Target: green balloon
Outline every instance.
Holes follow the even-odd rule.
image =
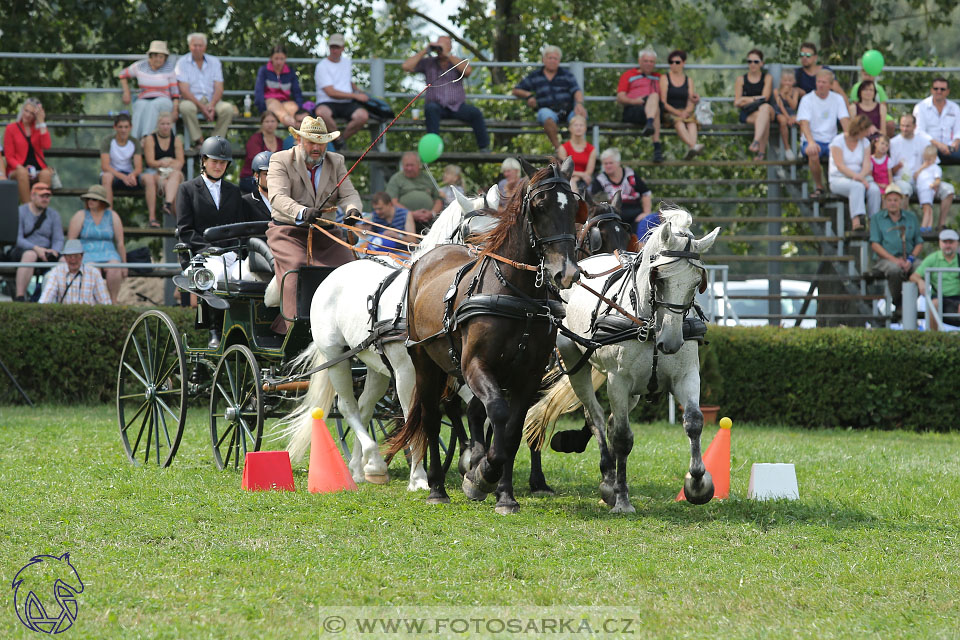
[[[878,50],[872,49],[865,52],[862,57],[862,67],[865,72],[872,76],[879,76],[881,73],[884,66],[884,59],[882,54]]]
[[[438,159],[442,153],[444,147],[442,138],[438,134],[432,133],[428,133],[422,137],[419,142],[418,149],[419,156],[423,162],[428,164]]]

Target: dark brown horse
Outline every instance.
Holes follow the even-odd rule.
[[[409,445],[421,451],[429,445],[428,503],[448,503],[439,451],[440,401],[449,376],[462,377],[476,396],[468,410],[473,413],[482,408],[492,425],[493,439],[487,447],[481,421],[471,420],[471,448],[465,453],[463,489],[470,499],[481,500],[496,489],[498,513],[515,513],[519,508],[514,496],[512,474],[526,412],[532,403],[555,344],[556,328],[554,321],[564,313],[555,292],[571,287],[580,274],[576,265],[574,225],[580,202],[569,186],[573,165],[569,158],[559,168],[553,163],[521,184],[504,210],[495,213],[499,221],[496,227],[478,239],[484,248],[479,254],[462,245],[438,246],[419,259],[411,269],[407,298],[408,344],[417,379],[413,410],[406,423],[390,442],[391,453]]]

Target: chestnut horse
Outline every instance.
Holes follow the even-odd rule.
[[[557,290],[570,288],[580,275],[575,256],[575,220],[581,204],[569,185],[574,163],[568,158],[559,169],[554,163],[522,182],[505,208],[491,214],[497,217],[498,225],[478,238],[484,249],[478,254],[463,245],[444,245],[431,250],[411,267],[407,297],[408,347],[417,374],[414,408],[401,430],[390,441],[391,454],[409,445],[420,455],[429,446],[428,503],[448,503],[439,451],[440,401],[450,377],[463,378],[475,397],[467,411],[483,410],[492,424],[493,438],[488,448],[482,430],[482,421],[470,420],[471,448],[464,453],[460,468],[466,471],[462,488],[469,498],[480,501],[496,490],[498,513],[515,513],[519,507],[513,493],[513,463],[521,440],[524,417],[534,399],[556,340],[556,325],[563,313]]]

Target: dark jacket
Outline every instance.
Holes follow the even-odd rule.
[[[177,199],[177,231],[180,241],[187,244],[194,253],[208,248],[211,244],[203,238],[203,231],[211,227],[247,221],[249,213],[244,208],[240,188],[222,179],[220,206],[218,210],[202,176],[180,184]]]
[[[271,212],[268,205],[263,201],[259,190],[257,190],[242,196],[243,204],[246,210],[245,214],[246,220],[256,220],[271,221]]]

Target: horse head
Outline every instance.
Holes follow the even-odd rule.
[[[573,158],[567,158],[559,167],[555,164],[536,172],[530,179],[524,191],[523,205],[527,223],[530,244],[537,254],[544,277],[548,277],[555,286],[562,289],[569,289],[579,276],[575,252],[575,220],[582,202],[573,192],[569,181],[573,173]]]
[[[644,249],[641,270],[637,280],[643,284],[642,298],[646,294],[646,303],[657,327],[656,348],[666,354],[676,353],[683,345],[683,319],[692,306],[696,292],[705,290],[707,281],[705,268],[700,255],[710,249],[720,231],[719,226],[699,240],[688,230],[693,220],[688,211],[677,208],[660,211],[665,221],[655,229]]]
[[[620,214],[621,206],[621,195],[618,191],[611,202],[595,204],[591,202],[586,202],[590,212],[585,224],[581,228],[578,235],[577,246],[578,258],[602,253],[611,253],[615,250],[624,251],[630,250],[632,231],[629,224],[623,222]]]

